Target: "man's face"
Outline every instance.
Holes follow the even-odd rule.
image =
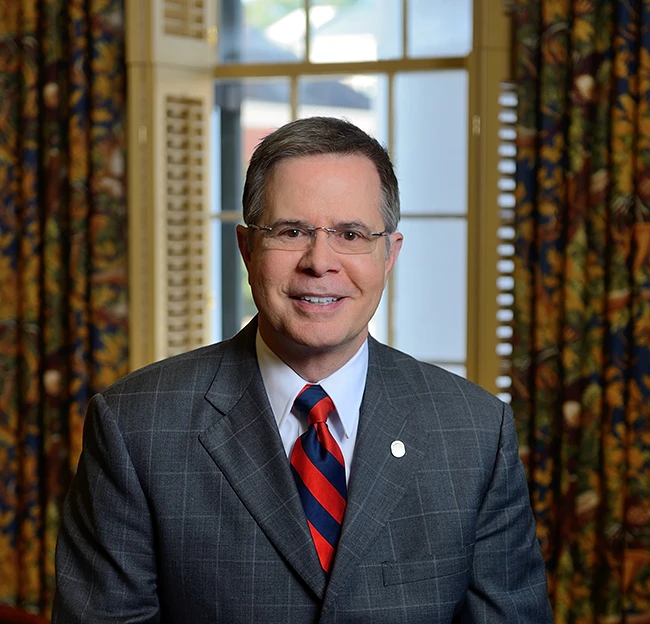
[[[380,237],[371,253],[351,255],[336,253],[330,246],[325,232],[320,231],[307,249],[299,251],[268,249],[263,244],[263,233],[238,226],[238,243],[248,271],[248,278],[259,314],[259,330],[266,344],[290,366],[293,359],[329,354],[344,363],[356,352],[366,338],[368,323],[379,303],[386,281],[401,248],[402,234],[391,234],[390,254],[386,255],[387,239]],[[371,233],[385,230],[380,212],[381,190],[379,176],[373,163],[365,156],[329,154],[288,159],[280,162],[267,179],[264,216],[260,225],[269,226],[281,221],[300,221],[312,226],[334,228],[353,222],[360,223]],[[252,237],[251,252],[248,246],[248,237]]]

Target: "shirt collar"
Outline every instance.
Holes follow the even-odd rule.
[[[335,415],[331,418],[333,426],[340,426],[344,436],[348,437],[358,421],[360,407],[365,387],[368,365],[368,342],[366,339],[354,356],[342,367],[326,378],[318,382],[332,399],[338,415],[338,423]],[[285,363],[266,345],[258,330],[256,337],[256,349],[258,362],[269,401],[279,428],[292,408],[295,398],[307,382]]]

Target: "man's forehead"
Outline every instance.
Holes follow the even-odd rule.
[[[310,166],[328,162],[337,162],[346,163],[352,161],[356,161],[362,163],[366,163],[371,168],[376,171],[375,163],[367,156],[361,153],[354,152],[350,153],[344,152],[327,152],[329,153],[304,154],[282,158],[270,169],[269,175],[271,175],[279,169],[311,167]]]
[[[345,154],[335,153],[333,154],[303,155],[282,159],[267,174],[265,182],[265,191],[275,193],[279,191],[291,191],[297,187],[303,187],[315,184],[322,180],[336,180],[346,184],[347,189],[351,192],[363,193],[381,193],[381,181],[374,162],[363,154]],[[282,183],[288,178],[292,181],[290,186]],[[352,169],[354,174],[350,175]]]
[[[373,162],[364,155],[335,153],[292,157],[278,163],[266,181],[264,196],[264,220],[266,224],[284,220],[299,220],[311,225],[325,225],[335,227],[334,223],[358,222],[370,228],[384,226],[380,208],[382,195],[380,179]]]

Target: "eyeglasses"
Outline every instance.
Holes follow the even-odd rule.
[[[264,244],[267,249],[293,251],[306,251],[314,240],[318,231],[322,229],[327,235],[328,241],[333,251],[340,254],[367,254],[373,251],[379,238],[390,235],[388,231],[376,232],[370,232],[366,229],[358,226],[336,228],[314,227],[299,223],[285,221],[277,223],[272,226],[260,226],[251,224],[246,227],[259,231],[262,235]]]

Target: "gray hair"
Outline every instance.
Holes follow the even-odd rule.
[[[390,233],[395,232],[400,218],[400,204],[398,184],[391,161],[386,149],[375,139],[347,120],[327,117],[311,117],[297,120],[286,124],[265,137],[254,150],[247,172],[243,194],[243,216],[246,224],[259,224],[264,212],[265,192],[265,184],[268,176],[276,165],[283,160],[298,157],[329,154],[354,155],[365,156],[373,162],[380,178],[382,197],[379,209],[382,216],[385,230]]]

